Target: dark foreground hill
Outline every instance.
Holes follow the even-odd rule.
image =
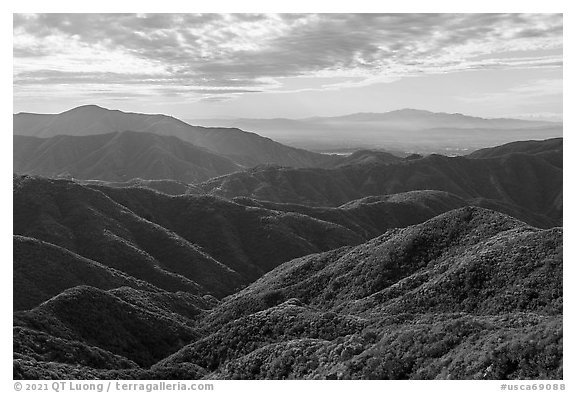
[[[201,310],[184,317],[185,311],[151,313],[142,305],[153,304],[159,310],[177,310],[173,300],[142,301],[143,293],[156,300],[161,294],[134,288],[104,290],[83,286],[70,289],[29,311],[15,314],[15,374],[16,378],[170,378],[183,379],[215,378],[406,379],[562,379],[562,228],[538,229],[503,214],[476,207],[465,207],[444,213],[420,224],[401,229],[394,229],[364,243],[306,256],[284,263],[241,291],[225,299],[209,311],[205,304],[196,307]],[[73,356],[49,356],[58,343],[77,350]],[[96,330],[83,322],[96,319],[103,329]],[[146,341],[151,334],[161,339],[153,344]]]
[[[50,177],[70,177],[78,179],[94,179],[108,181],[126,181],[136,178],[151,180],[171,179],[187,183],[191,183],[238,171],[242,168],[225,157],[183,141],[173,136],[162,136],[148,133],[125,131],[121,132],[84,136],[72,136],[62,135],[49,138],[14,136],[14,172],[24,174],[32,174]]]
[[[14,233],[28,238],[16,238],[14,260],[15,278],[23,284],[17,288],[24,296],[15,298],[18,309],[33,306],[67,288],[83,284],[108,289],[123,285],[139,288],[136,282],[142,281],[167,291],[183,290],[199,294],[209,293],[218,297],[230,294],[284,262],[305,255],[329,250],[346,245],[356,245],[381,234],[391,228],[403,227],[423,222],[437,215],[463,206],[489,204],[492,209],[506,213],[542,228],[554,227],[554,221],[514,206],[494,201],[465,200],[449,193],[437,191],[417,191],[401,194],[360,199],[337,208],[317,208],[298,205],[277,204],[243,198],[229,201],[214,196],[196,195],[169,196],[146,188],[115,188],[96,185],[83,186],[71,181],[15,176],[14,181]],[[53,278],[47,282],[42,280],[47,271]],[[126,281],[122,274],[127,275],[133,281]]]
[[[379,233],[370,228],[353,230],[340,224],[322,220],[301,214],[246,206],[211,196],[171,196],[142,188],[113,188],[96,186],[88,187],[66,180],[57,180],[17,175],[14,179],[14,234],[45,241],[73,253],[70,258],[83,257],[168,291],[180,290],[200,294],[209,293],[219,297],[232,293],[283,262],[302,255],[323,251],[350,244],[357,244]],[[42,265],[42,252],[30,253],[39,259],[33,262]],[[25,247],[23,254],[31,247]]]
[[[479,152],[472,157],[451,157],[432,155],[424,158],[393,163],[366,165],[349,165],[333,169],[304,168],[299,169],[270,166],[257,168],[212,179],[197,186],[207,193],[228,198],[243,197],[280,203],[303,204],[313,206],[339,206],[350,201],[368,196],[393,194],[416,190],[437,190],[449,192],[467,200],[482,198],[517,206],[533,213],[546,215],[560,223],[562,215],[562,150],[559,141],[534,142],[540,146],[536,151],[527,149],[519,152],[507,152],[505,147],[496,148],[490,151]]]
[[[321,173],[336,173],[357,189],[342,189],[345,203],[331,207],[258,200],[244,196],[227,199],[203,194],[203,188],[170,181],[135,181],[107,186],[100,182],[78,182],[29,176],[14,176],[14,378],[21,379],[117,378],[130,379],[272,378],[349,379],[562,379],[562,229],[554,226],[561,222],[561,150],[555,142],[548,147],[519,145],[481,153],[487,157],[451,159],[437,156],[390,163],[359,162],[330,171],[261,168],[254,171],[271,172],[268,182],[283,192],[291,189],[312,198],[333,192],[298,178],[298,173],[313,173],[329,185],[331,177]],[[365,190],[435,185],[455,192],[422,189],[395,194],[364,196],[354,181],[364,181]]]
[[[24,176],[14,178],[14,234],[38,239],[55,245],[161,288],[170,291],[180,290],[198,294],[211,293],[221,296],[242,285],[243,281],[239,274],[217,261],[194,244],[172,232],[137,215],[125,207],[115,202],[102,193],[66,180],[55,180]]]
[[[94,105],[86,105],[58,114],[43,114],[21,113],[14,115],[13,135],[49,138],[57,135],[84,136],[129,131],[145,132],[157,135],[177,137],[196,146],[208,149],[214,153],[226,156],[241,165],[251,166],[267,163],[298,167],[323,166],[334,162],[338,158],[286,146],[267,138],[235,128],[209,128],[190,125],[173,117],[159,114],[149,114],[129,113],[116,110],[110,110]]]
[[[69,288],[80,285],[88,285],[103,289],[109,289],[126,286],[154,291],[156,288],[144,281],[138,280],[126,274],[74,253],[61,247],[32,238],[20,236],[14,236],[13,243],[13,274],[14,290],[13,294],[14,310],[30,309]]]
[[[282,265],[214,309],[204,321],[206,335],[160,363],[165,366],[190,362],[202,366],[214,377],[325,378],[559,378],[561,370],[562,254],[562,233],[560,229],[538,230],[498,213],[478,208],[464,208],[452,211],[416,226],[393,231],[361,245],[309,256]]]

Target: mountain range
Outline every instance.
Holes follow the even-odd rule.
[[[242,168],[227,157],[216,154],[206,149],[197,147],[172,136],[163,136],[142,132],[125,131],[112,133],[83,136],[70,136],[60,135],[49,138],[42,138],[14,135],[14,172],[20,173],[34,174],[53,177],[68,177],[82,179],[94,179],[108,181],[126,181],[142,176],[150,180],[172,179],[192,183],[241,170]]]
[[[464,156],[404,154],[400,157],[372,146],[345,156],[320,154],[292,148],[239,129],[195,127],[165,115],[141,115],[86,106],[56,115],[14,114],[13,239],[13,377],[17,379],[563,379],[563,229],[563,138],[522,141],[481,149]],[[540,134],[551,125],[405,110],[387,114],[358,114],[333,120],[339,124],[382,124],[388,121],[414,138],[421,124],[454,127],[470,136],[483,126],[514,133],[521,127]],[[332,119],[315,118],[306,120],[328,126]]]
[[[298,167],[321,166],[332,161],[328,156],[286,146],[267,138],[235,128],[209,128],[190,125],[173,117],[160,114],[155,115],[123,112],[118,110],[110,110],[94,105],[86,105],[58,114],[46,114],[18,113],[13,116],[13,129],[14,135],[48,138],[59,135],[82,136],[113,133],[127,131],[144,132],[162,136],[175,136],[198,147],[207,149],[217,154],[225,156],[240,165],[251,166],[268,163]]]
[[[434,155],[418,159],[392,161],[388,163],[376,162],[371,165],[346,165],[332,169],[321,169],[315,168],[297,169],[273,166],[261,167],[212,179],[197,186],[207,193],[228,198],[244,197],[281,203],[294,203],[315,206],[338,206],[353,200],[368,196],[392,194],[416,190],[437,190],[449,192],[465,199],[489,199],[514,205],[559,220],[562,216],[562,139],[544,141],[520,143],[482,151],[468,157],[449,157]],[[537,151],[534,155],[527,146]]]
[[[240,292],[214,305],[196,298],[186,299],[183,294],[127,287],[107,290],[89,286],[74,286],[30,310],[15,312],[15,353],[14,372],[16,378],[53,378],[220,379],[283,378],[336,379],[432,379],[436,378],[475,379],[553,379],[562,377],[562,229],[539,230],[502,214],[473,206],[449,211],[417,225],[390,231],[365,243],[307,256],[282,264]]]
[[[318,151],[333,151],[364,148],[374,148],[424,153],[437,153],[458,155],[488,146],[493,146],[519,140],[534,139],[547,139],[562,136],[562,124],[557,122],[535,121],[501,118],[492,119],[470,116],[457,113],[438,113],[408,108],[384,113],[357,113],[343,116],[296,119],[275,118],[271,119],[191,119],[186,122],[207,126],[236,127],[261,134],[292,146],[297,146]]]

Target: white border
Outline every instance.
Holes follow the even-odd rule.
[[[573,262],[575,238],[573,228],[576,207],[571,203],[573,198],[574,182],[569,175],[576,173],[575,158],[576,153],[572,135],[575,131],[573,90],[576,85],[574,79],[574,13],[569,1],[548,0],[544,1],[518,1],[486,0],[471,2],[447,0],[390,2],[370,0],[357,0],[331,4],[306,0],[292,0],[282,3],[262,0],[160,1],[149,2],[135,1],[101,0],[89,3],[76,0],[27,0],[23,1],[12,1],[4,6],[10,9],[1,16],[3,54],[1,64],[4,76],[1,87],[5,111],[3,117],[1,166],[3,174],[0,193],[3,223],[1,227],[0,237],[2,254],[0,282],[2,290],[1,359],[0,367],[2,391],[13,392],[12,369],[12,211],[11,174],[12,170],[12,60],[12,13],[17,12],[281,12],[493,12],[507,12],[564,13],[564,105],[565,161],[564,198],[567,203],[564,208],[565,235],[564,296],[564,333],[564,382],[568,392],[576,390],[576,380],[573,375],[574,357],[574,286],[572,282],[576,277],[576,273]],[[499,392],[500,382],[496,381],[260,381],[216,381],[217,392],[231,392],[241,390],[269,393],[274,388],[278,393],[299,390],[307,391],[323,389],[335,392],[342,392],[357,389],[370,392],[398,391],[479,392]]]

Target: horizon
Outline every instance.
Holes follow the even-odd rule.
[[[13,113],[58,113],[83,104],[95,104],[128,112],[165,114],[181,119],[279,118],[298,119],[341,116],[356,113],[382,113],[405,108],[422,108],[431,112],[460,113],[476,117],[547,121],[562,121],[563,79],[563,14],[145,14],[14,14]]]
[[[130,114],[162,115],[176,118],[183,121],[192,120],[281,120],[307,120],[315,118],[346,117],[346,116],[372,114],[384,114],[408,111],[421,112],[425,112],[433,114],[456,115],[461,115],[467,117],[473,117],[488,120],[516,120],[542,122],[559,123],[563,123],[563,120],[550,120],[532,119],[517,117],[488,117],[476,116],[460,112],[437,112],[426,109],[404,107],[381,112],[354,112],[338,114],[333,116],[312,116],[299,118],[281,117],[256,117],[252,118],[238,117],[214,117],[210,118],[202,117],[193,118],[195,117],[182,118],[168,114],[163,113],[141,112],[128,111],[117,108],[111,108],[96,104],[84,104],[66,109],[60,112],[30,112],[24,111],[13,113],[13,115],[31,114],[38,115],[58,115],[84,107],[95,107],[109,111],[118,111]]]

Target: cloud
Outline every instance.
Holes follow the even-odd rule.
[[[562,96],[563,92],[563,79],[551,78],[549,79],[541,79],[519,85],[500,92],[480,94],[471,94],[467,96],[460,97],[460,100],[469,103],[490,103],[513,102],[520,102],[527,99],[533,102],[547,98],[551,96]]]
[[[544,67],[562,67],[562,55],[502,58],[501,53],[562,49],[562,14],[231,14],[40,14],[34,15],[14,14],[14,28],[15,86],[30,86],[96,84],[111,84],[146,87],[160,85],[189,87],[188,93],[205,94],[207,88],[213,88],[212,94],[221,95],[225,89],[236,89],[235,93],[248,93],[282,89],[281,78],[308,77],[354,77],[360,80],[321,87],[331,89],[395,80],[401,77],[489,68],[498,69]]]

